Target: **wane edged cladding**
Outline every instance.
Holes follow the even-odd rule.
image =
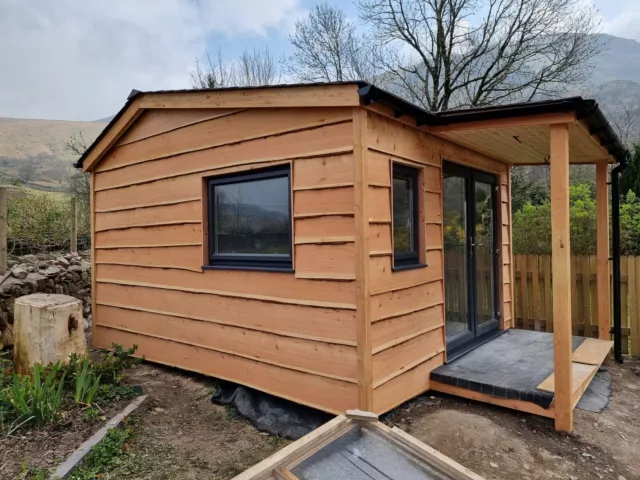
[[[354,182],[352,108],[324,108],[208,109],[165,109],[145,111],[93,170],[95,223],[96,313],[94,344],[105,349],[114,342],[139,345],[139,354],[150,360],[234,381],[301,403],[337,413],[357,406],[357,370],[355,313]],[[293,224],[293,257],[295,273],[202,269],[208,262],[207,178],[279,165],[290,166]]]
[[[512,325],[509,178],[507,165],[429,134],[380,105],[359,106],[230,108],[222,102],[220,108],[161,108],[142,111],[119,139],[105,134],[104,138],[116,142],[91,169],[94,218],[94,344],[105,349],[114,343],[139,345],[138,353],[151,360],[239,383],[335,414],[354,407],[382,413],[429,389],[429,373],[445,361],[442,201],[442,160],[456,162],[498,175],[502,247],[501,278],[502,329]],[[209,264],[208,179],[278,166],[288,167],[291,190],[293,272],[202,269]],[[419,259],[426,267],[393,272],[392,203],[392,164],[404,164],[419,170]]]

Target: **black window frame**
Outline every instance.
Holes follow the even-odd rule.
[[[419,207],[421,199],[419,185],[419,181],[421,170],[418,168],[395,162],[392,165],[392,187],[396,176],[409,177],[413,191],[413,207],[412,224],[413,244],[416,250],[412,252],[396,253],[394,243],[393,258],[393,270],[402,270],[427,266],[420,261],[420,231]],[[392,192],[391,198],[392,228],[392,236],[395,240],[394,203],[394,196]]]
[[[246,270],[283,272],[293,272],[293,247],[291,185],[291,165],[282,165],[277,167],[257,170],[246,171],[214,177],[207,179],[208,209],[208,249],[208,265],[203,266],[204,269]],[[230,254],[217,254],[215,247],[215,223],[216,219],[214,202],[215,198],[215,188],[219,186],[276,178],[286,178],[289,203],[288,221],[289,255],[257,254],[240,254],[236,255]]]

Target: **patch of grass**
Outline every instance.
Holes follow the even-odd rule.
[[[19,475],[15,480],[45,480],[49,477],[50,473],[48,470],[40,468],[34,468],[28,467],[27,463],[23,462],[21,466],[21,471]]]
[[[46,423],[57,420],[60,416],[61,410],[61,405],[64,383],[64,373],[61,379],[57,380],[61,365],[57,363],[50,368],[45,368],[38,364],[34,364],[34,372],[32,376],[19,376],[14,373],[13,384],[8,393],[9,399],[18,419],[24,424],[33,424],[39,428]]]
[[[261,461],[273,452],[281,449],[289,443],[287,440],[281,437],[272,436],[265,437],[266,445],[261,448],[253,448],[247,452],[246,450],[239,452],[235,456],[226,458],[217,462],[212,473],[214,473],[216,478],[225,479],[231,479]]]
[[[82,466],[71,475],[71,480],[88,480],[98,478],[104,473],[117,466],[123,455],[123,446],[133,433],[133,427],[127,423],[122,429],[115,428],[110,430],[102,442],[95,446],[85,458]]]

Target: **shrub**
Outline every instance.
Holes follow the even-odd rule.
[[[33,375],[18,376],[14,373],[12,386],[8,393],[11,404],[15,410],[17,417],[25,423],[30,423],[40,427],[46,423],[57,420],[59,416],[64,384],[64,373],[59,380],[60,363],[48,369],[36,363]]]
[[[112,344],[113,350],[107,353],[103,361],[95,364],[96,373],[100,375],[103,383],[119,384],[122,380],[124,370],[141,363],[144,360],[133,357],[139,346],[135,345],[129,349],[124,349],[122,345],[116,344]]]

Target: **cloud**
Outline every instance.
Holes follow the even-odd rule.
[[[208,38],[219,33],[231,39],[244,35],[266,35],[270,29],[287,30],[290,18],[300,15],[299,0],[111,0],[107,2],[96,0],[1,0],[0,8],[0,116],[89,120],[111,115],[122,105],[131,89],[187,88],[194,57],[202,55]]]
[[[629,11],[622,14],[618,15],[610,20],[603,22],[603,30],[604,32],[612,35],[637,40],[635,41],[640,41],[640,8],[638,8],[634,11]]]

